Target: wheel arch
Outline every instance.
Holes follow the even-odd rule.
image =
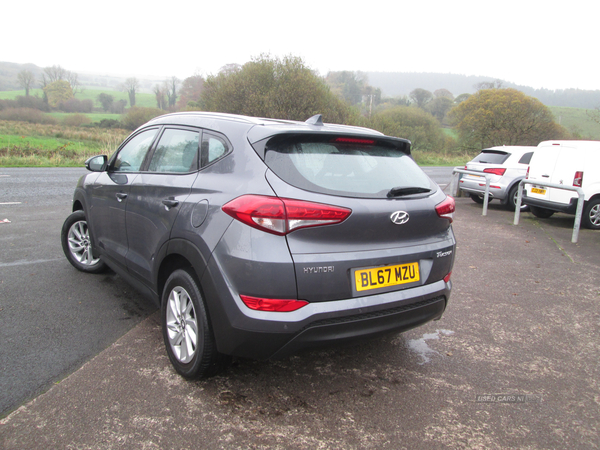
[[[161,303],[162,301],[162,292],[166,282],[171,273],[178,269],[187,269],[194,278],[202,293],[202,288],[200,281],[206,267],[206,262],[200,251],[194,244],[189,241],[181,239],[170,240],[164,247],[164,255],[160,260],[156,273],[156,289]]]

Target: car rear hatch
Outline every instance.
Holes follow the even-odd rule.
[[[479,184],[483,189],[485,186],[485,175],[490,175],[490,184],[492,184],[500,179],[504,174],[506,169],[503,165],[505,161],[509,158],[510,153],[501,150],[485,149],[471,161],[466,164],[466,169],[472,171],[481,173],[481,175],[476,175],[466,174],[462,177],[462,181],[466,181]]]
[[[425,174],[410,157],[408,141],[398,139],[320,135],[292,135],[273,138],[266,144],[265,161],[269,169],[265,175],[277,196],[283,199],[300,199],[316,210],[332,206],[350,212],[340,223],[315,226],[308,220],[309,226],[286,233],[287,243],[295,265],[298,293],[298,298],[313,302],[359,297],[405,289],[442,280],[450,271],[454,257],[454,237],[450,226],[451,212],[447,209],[448,217],[441,217],[443,207],[454,203]]]
[[[528,176],[528,180],[534,182],[538,180],[539,184],[526,184],[527,196],[536,199],[558,203],[569,204],[571,199],[577,196],[576,192],[560,189],[544,187],[544,183],[550,183],[570,186],[574,186],[574,180],[578,177],[577,172],[583,173],[584,165],[582,152],[572,146],[557,142],[546,142],[541,144],[532,159],[529,169]]]

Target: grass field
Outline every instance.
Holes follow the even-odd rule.
[[[112,90],[106,90],[90,89],[84,88],[82,93],[75,94],[75,98],[80,100],[89,99],[94,101],[94,107],[99,108],[102,106],[97,100],[98,95],[101,93],[105,93],[113,96],[116,101],[123,100],[127,100],[127,106],[129,106],[129,101],[128,94],[125,92]],[[154,94],[144,93],[138,93],[136,96],[136,106],[147,107],[156,107],[156,102]],[[0,91],[0,99],[10,100],[14,99],[18,96],[25,96],[25,90],[20,90],[18,91]],[[42,97],[43,93],[41,89],[30,89],[30,95]]]
[[[129,131],[118,129],[112,129],[69,127],[58,125],[47,125],[31,124],[24,122],[0,121],[0,166],[5,167],[55,167],[82,166],[85,160],[91,156],[102,154],[110,155],[124,139],[128,135]]]
[[[590,110],[581,108],[559,107],[550,107],[550,109],[554,115],[557,122],[582,139],[600,140],[600,123],[593,120],[591,116],[600,119],[600,113],[596,110]]]

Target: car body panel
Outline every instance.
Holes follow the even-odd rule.
[[[135,287],[159,301],[165,280],[174,268],[189,267],[197,281],[207,307],[218,350],[224,354],[262,358],[285,355],[305,347],[402,331],[440,317],[448,304],[452,285],[449,279],[455,256],[456,243],[449,219],[441,217],[435,208],[447,198],[440,188],[423,174],[428,187],[424,192],[393,198],[358,198],[352,193],[331,194],[306,190],[286,182],[265,164],[265,144],[275,136],[348,136],[373,137],[386,145],[395,146],[410,159],[410,142],[363,128],[256,118],[215,113],[176,113],[155,118],[137,130],[125,143],[146,129],[157,129],[157,136],[136,173],[111,172],[118,155],[112,157],[104,171],[91,173],[81,179],[73,201],[86,212],[93,237],[94,252]],[[248,194],[298,200],[347,208],[351,213],[342,223],[297,229],[280,236],[249,226],[226,213],[222,207],[234,199]],[[199,169],[187,173],[158,173],[148,170],[163,129],[176,127],[200,132]],[[417,263],[419,280],[361,290],[356,285],[356,271],[387,269]],[[263,298],[308,300],[307,305],[295,311],[284,313],[251,309],[242,300],[241,295]],[[214,161],[206,158],[205,137],[219,135],[229,148]],[[399,211],[407,214],[408,222],[395,224],[391,216]],[[411,159],[412,169],[422,172]]]
[[[583,172],[582,186],[585,202],[600,193],[600,142],[592,141],[545,141],[540,143],[530,164],[528,181],[539,181],[541,185],[527,184],[523,201],[526,204],[574,214],[578,195],[575,191],[570,191],[554,188],[544,188],[542,183],[547,182],[572,187],[576,172]],[[537,192],[532,191],[534,188]]]
[[[525,146],[499,146],[485,149],[475,158],[467,163],[465,167],[468,171],[480,172],[481,176],[470,174],[464,174],[460,180],[460,189],[469,194],[483,197],[486,183],[485,174],[485,169],[505,169],[504,175],[499,175],[489,173],[490,179],[490,189],[489,191],[491,198],[499,199],[502,203],[506,203],[507,199],[512,187],[518,184],[526,175],[529,159],[523,155],[533,154],[537,147]],[[485,154],[490,155],[489,160],[486,160]]]

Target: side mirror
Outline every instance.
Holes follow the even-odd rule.
[[[89,171],[96,172],[101,172],[106,170],[107,161],[108,159],[106,155],[102,155],[96,156],[90,158],[85,161],[85,166]]]

